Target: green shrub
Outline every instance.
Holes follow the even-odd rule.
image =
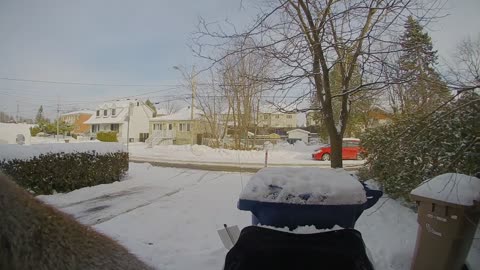
[[[117,137],[117,132],[112,131],[110,132],[98,132],[96,135],[96,136],[99,141],[106,142],[118,142]]]
[[[408,193],[423,181],[443,173],[452,172],[474,175],[480,171],[480,143],[478,139],[480,132],[480,97],[476,94],[468,94],[438,110],[430,116],[406,115],[394,120],[391,124],[367,131],[362,137],[362,144],[368,154],[365,166],[360,173],[361,179],[373,178],[382,183],[385,191],[394,197],[402,197],[408,199]]]
[[[11,177],[21,186],[32,191],[36,194],[52,194],[54,191],[59,192],[67,192],[84,187],[110,183],[120,180],[128,169],[128,153],[124,152],[116,152],[99,154],[94,151],[89,152],[59,153],[52,153],[42,154],[27,160],[18,159],[6,160],[0,161],[0,170]]]
[[[40,127],[36,126],[34,127],[30,127],[30,130],[31,136],[35,136],[39,133],[43,131],[42,130]]]

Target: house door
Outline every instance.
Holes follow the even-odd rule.
[[[197,134],[196,138],[197,136],[196,143],[198,145],[202,145],[202,142],[203,134]]]
[[[140,133],[139,136],[139,141],[141,142],[145,142],[146,140],[147,138],[148,140],[149,134],[150,133]]]

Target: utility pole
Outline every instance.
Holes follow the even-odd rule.
[[[129,136],[130,126],[131,110],[133,103],[131,102],[129,102],[128,113],[127,119],[128,117],[127,126],[127,154],[129,151]]]
[[[191,141],[191,146],[193,146],[194,142],[194,135],[195,137],[194,130],[194,113],[195,97],[197,84],[196,83],[195,76],[196,76],[195,72],[195,68],[193,65],[191,73],[188,73],[183,67],[179,66],[174,66],[173,68],[180,71],[185,80],[190,84],[191,89],[192,93],[191,102],[191,121],[190,125]]]
[[[56,120],[57,124],[56,122],[57,133],[56,138],[57,136],[57,141],[59,141],[59,119],[60,105],[59,98],[57,95],[57,122]]]
[[[16,123],[20,122],[19,121],[19,104],[17,99],[17,103],[16,118]]]
[[[192,94],[191,109],[191,125],[190,129],[191,137],[191,146],[193,146],[194,142],[194,135],[195,135],[193,130],[194,126],[194,111],[196,87],[195,72],[195,67],[192,68],[191,81]]]

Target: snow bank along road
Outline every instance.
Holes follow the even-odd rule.
[[[154,165],[158,166],[199,169],[245,172],[245,171],[254,172],[264,167],[265,159],[265,151],[249,151],[222,149],[216,149],[205,146],[197,145],[192,146],[188,145],[159,145],[149,149],[145,143],[135,143],[129,145],[130,159],[133,162],[148,162]],[[308,146],[302,143],[298,143],[294,145],[286,144],[279,144],[269,151],[268,158],[268,162],[269,166],[301,166],[330,167],[330,162],[313,160],[311,156],[314,151],[320,145]],[[350,160],[344,160],[345,169],[355,169],[362,165],[364,161]]]
[[[248,173],[231,173],[155,167],[148,164],[131,163],[129,173],[124,181],[77,190],[66,194],[58,194],[47,196],[39,196],[39,198],[76,217],[80,222],[90,225],[116,239],[144,260],[159,269],[188,270],[192,269],[209,270],[222,268],[226,252],[221,243],[216,231],[225,224],[238,225],[241,229],[250,223],[250,213],[235,209],[239,194],[252,175]],[[417,229],[416,214],[393,199],[383,198],[375,206],[362,214],[355,227],[361,232],[373,258],[377,270],[409,270],[414,247]],[[480,269],[480,244],[478,231],[468,258],[474,269]]]

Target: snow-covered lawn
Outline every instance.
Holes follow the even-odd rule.
[[[211,163],[226,163],[242,165],[243,164],[263,164],[265,160],[265,152],[262,150],[255,150],[247,151],[223,149],[215,149],[207,146],[197,145],[192,146],[188,145],[158,145],[148,149],[145,143],[134,143],[129,145],[129,150],[131,158],[147,158],[165,161],[184,161]],[[321,146],[317,145],[308,146],[303,143],[297,143],[293,145],[287,143],[276,145],[268,154],[268,163],[271,164],[326,165],[331,163],[328,161],[322,161],[312,160],[312,153]],[[350,160],[344,160],[344,164],[350,165],[355,164],[359,165],[364,161]]]
[[[226,252],[217,234],[217,229],[223,228],[223,224],[236,225],[242,228],[250,224],[250,214],[236,209],[237,198],[252,174],[216,172],[155,167],[148,164],[131,163],[129,174],[125,181],[85,188],[68,193],[39,197],[45,201],[76,217],[79,221],[90,225],[116,239],[144,260],[159,269],[197,269],[202,270],[221,269]],[[398,270],[409,269],[414,248],[417,229],[416,214],[396,201],[382,198],[377,204],[361,216],[356,227],[363,235],[364,240],[372,255],[376,269],[383,270],[393,269]],[[480,244],[477,237],[473,244],[469,259],[476,270],[480,268]]]

